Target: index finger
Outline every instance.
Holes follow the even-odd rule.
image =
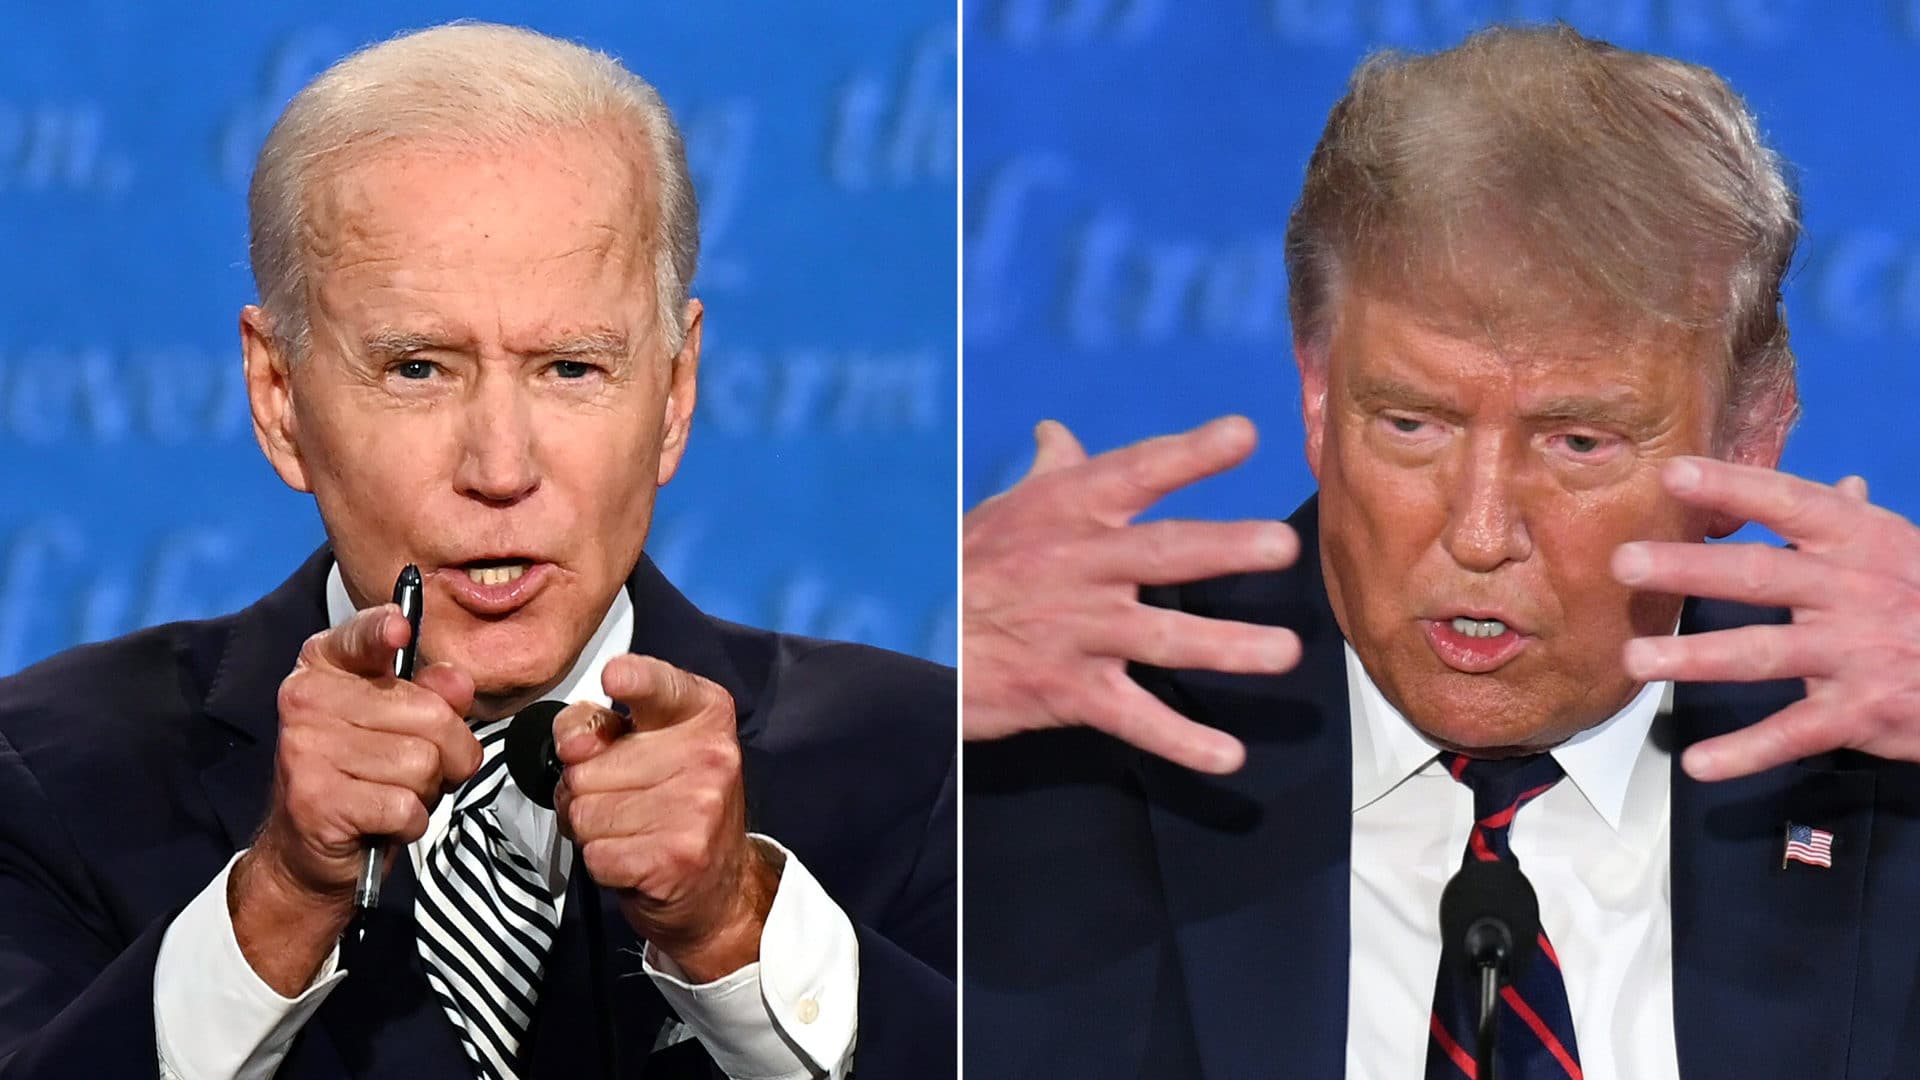
[[[303,656],[346,672],[368,678],[393,675],[395,654],[410,640],[411,628],[396,604],[390,603],[358,611],[345,622],[310,639],[303,649]]]
[[[714,684],[655,657],[639,655],[627,655],[614,658],[602,671],[602,687],[608,697],[628,708],[631,728],[636,731],[658,730],[690,719],[714,704],[716,695],[724,699],[725,693]]]
[[[1682,753],[1682,768],[1695,779],[1710,782],[1747,776],[1847,745],[1847,739],[1837,730],[1835,714],[1804,697],[1754,725],[1693,744]]]
[[[1805,544],[1837,543],[1858,532],[1858,514],[1870,505],[1837,489],[1774,469],[1734,463],[1713,458],[1688,456],[1674,459],[1663,467],[1660,478],[1667,491],[1687,504],[1718,511],[1744,521],[1762,523],[1789,541]]]
[[[1186,432],[1147,439],[1094,457],[1080,467],[1089,470],[1085,500],[1091,509],[1130,518],[1177,489],[1236,466],[1250,457],[1258,441],[1252,422],[1240,415],[1223,416]]]

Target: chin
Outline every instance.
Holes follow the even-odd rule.
[[[565,676],[573,658],[555,642],[502,628],[488,627],[459,642],[449,660],[466,671],[474,681],[477,700],[512,698],[530,691],[542,690]]]
[[[1410,722],[1429,738],[1449,748],[1467,752],[1530,748],[1545,749],[1562,741],[1573,733],[1556,731],[1555,710],[1542,707],[1521,690],[1497,680],[1496,676],[1446,672],[1436,677],[1418,680],[1410,686],[1409,703],[1419,703],[1418,707],[1401,709]]]

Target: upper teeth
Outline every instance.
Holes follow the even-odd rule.
[[[515,564],[486,567],[470,567],[467,572],[473,582],[484,585],[501,585],[517,579],[527,570],[525,564]]]
[[[1484,620],[1465,617],[1455,617],[1451,623],[1453,629],[1457,632],[1470,637],[1490,638],[1503,634],[1507,628],[1504,623],[1496,619],[1488,619]]]

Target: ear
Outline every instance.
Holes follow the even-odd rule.
[[[1785,441],[1797,414],[1799,405],[1796,386],[1790,384],[1783,388],[1763,395],[1724,418],[1726,435],[1722,457],[1730,462],[1770,469],[1776,468],[1783,454]],[[1709,519],[1708,534],[1717,539],[1730,535],[1743,525],[1745,521],[1715,512]]]
[[[244,306],[239,321],[245,378],[256,440],[277,474],[290,488],[308,493],[312,492],[298,447],[296,415],[293,402],[291,358],[271,330],[270,318],[258,305]]]
[[[1324,425],[1328,388],[1329,354],[1325,344],[1316,346],[1296,338],[1293,351],[1301,383],[1303,425],[1305,434],[1305,452],[1308,465],[1317,482],[1320,476],[1321,456],[1324,437]]]
[[[658,486],[665,486],[676,473],[688,439],[697,396],[697,377],[702,338],[703,304],[697,299],[688,299],[685,311],[686,334],[682,347],[673,359],[662,422],[663,428],[657,479]]]

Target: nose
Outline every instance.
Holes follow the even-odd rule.
[[[536,437],[529,403],[514,379],[504,373],[490,372],[479,378],[464,405],[462,457],[455,473],[455,485],[461,493],[490,504],[511,505],[531,495],[540,485],[540,472],[534,446]]]
[[[1458,566],[1476,573],[1490,573],[1507,563],[1523,561],[1531,555],[1531,542],[1517,488],[1517,470],[1500,435],[1491,435],[1469,441],[1464,462],[1455,476],[1444,545]]]

